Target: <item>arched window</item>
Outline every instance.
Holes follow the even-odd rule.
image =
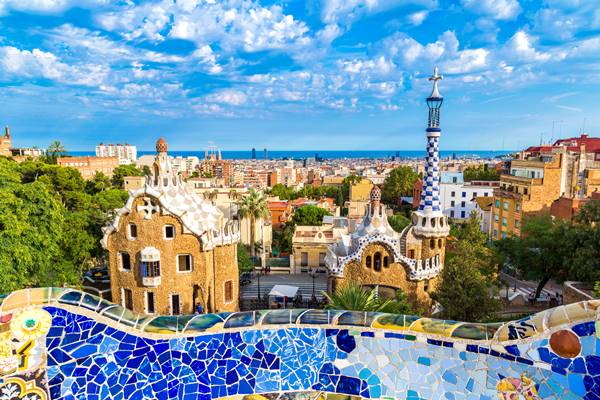
[[[382,260],[381,253],[377,252],[374,256],[374,270],[378,272],[381,271],[381,266]]]
[[[366,256],[365,263],[367,268],[371,268],[371,256]]]
[[[388,268],[389,267],[388,256],[384,256],[383,260],[383,264],[384,268]]]
[[[430,239],[430,248],[433,249],[435,248],[435,239]]]
[[[415,251],[414,249],[410,249],[409,252],[409,258],[414,259],[415,257]]]
[[[440,239],[438,239],[438,247],[441,248],[443,243],[443,241],[440,237]]]

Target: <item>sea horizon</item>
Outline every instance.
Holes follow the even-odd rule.
[[[401,159],[414,159],[425,157],[425,150],[311,150],[268,150],[267,155],[268,159],[303,159],[319,157],[321,159],[385,159],[393,157],[397,157]],[[440,158],[499,158],[514,152],[509,150],[500,151],[490,150],[440,150]],[[223,150],[221,153],[223,159],[238,160],[247,160],[252,159],[252,150]],[[176,157],[180,156],[182,157],[195,156],[203,159],[206,151],[200,150],[180,150],[178,151],[169,151],[169,155]],[[77,156],[94,156],[96,151],[70,151],[68,155]],[[153,150],[141,150],[137,152],[138,158],[145,155],[153,155],[157,152]],[[264,160],[264,150],[256,150],[256,160]]]

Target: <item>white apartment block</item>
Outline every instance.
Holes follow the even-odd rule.
[[[132,164],[136,162],[137,158],[137,150],[136,146],[131,145],[127,144],[124,145],[120,144],[106,144],[100,143],[96,148],[96,157],[118,157],[119,161],[119,164],[123,165],[128,164]]]
[[[440,203],[443,213],[450,218],[457,219],[464,219],[469,218],[471,212],[476,209],[476,203],[474,199],[477,197],[484,197],[493,196],[493,189],[499,186],[499,181],[480,181],[464,182],[462,172],[442,172],[440,187]]]

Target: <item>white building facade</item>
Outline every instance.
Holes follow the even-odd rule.
[[[123,144],[106,144],[100,143],[96,148],[96,157],[118,157],[119,161],[119,164],[123,165],[128,164],[132,164],[136,162],[137,158],[137,150],[136,146],[131,145],[127,144],[121,145]]]
[[[442,172],[441,176],[440,191],[440,200],[442,211],[448,218],[457,219],[459,220],[469,218],[471,212],[476,210],[476,205],[475,198],[493,196],[493,189],[499,186],[499,181],[478,181],[464,182],[463,176],[463,172]]]

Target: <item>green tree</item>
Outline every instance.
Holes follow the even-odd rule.
[[[117,187],[122,188],[124,183],[124,177],[129,176],[144,176],[144,172],[136,167],[135,165],[131,164],[124,165],[120,165],[116,167],[113,171],[112,182],[113,186]]]
[[[100,171],[97,171],[92,179],[86,183],[86,189],[89,194],[94,194],[108,189],[113,186],[110,178]]]
[[[279,197],[279,199],[284,200],[289,200],[297,198],[295,195],[293,188],[289,188],[282,184],[277,184],[273,186],[269,192],[270,195]]]
[[[498,288],[497,275],[497,264],[493,254],[486,244],[487,238],[480,230],[479,220],[474,212],[469,219],[457,229],[457,240],[451,246],[452,257],[446,257],[445,265],[440,275],[441,281],[431,298],[440,303],[443,309],[442,313],[444,318],[465,321],[479,321],[487,319],[501,306],[496,298]]]
[[[398,205],[401,196],[412,196],[413,187],[418,177],[411,167],[407,166],[399,166],[392,170],[385,179],[382,189],[382,201],[386,204],[394,206]]]
[[[238,202],[238,216],[242,219],[248,218],[250,221],[250,243],[251,255],[255,257],[255,229],[257,220],[269,218],[270,214],[266,195],[254,189],[250,189],[249,193]]]
[[[465,182],[474,181],[498,181],[500,178],[498,173],[495,169],[491,169],[486,165],[481,165],[479,166],[473,166],[465,168],[463,172],[463,178]]]
[[[369,290],[355,283],[350,283],[347,285],[340,287],[332,294],[323,293],[327,300],[326,308],[340,310],[366,311],[405,314],[413,313],[411,307],[402,291],[398,290],[395,299],[384,299],[376,296],[376,289]]]
[[[238,243],[237,248],[237,253],[238,269],[240,274],[246,272],[253,271],[254,267],[252,260],[249,255],[246,247],[240,243]]]
[[[521,238],[515,236],[498,241],[496,245],[500,253],[504,255],[506,261],[521,272],[526,279],[534,280],[538,282],[535,294],[536,298],[540,296],[542,290],[550,279],[554,279],[559,282],[566,280],[570,275],[570,267],[567,260],[572,260],[573,249],[567,244],[572,237],[572,233],[567,223],[555,220],[548,214],[527,217],[523,225]]]
[[[56,164],[59,157],[63,157],[69,155],[65,149],[64,145],[59,141],[53,141],[49,146],[46,152],[46,157],[49,163]]]
[[[294,211],[292,218],[293,225],[314,226],[322,226],[323,217],[327,215],[332,215],[325,209],[312,205],[307,205],[301,207]]]
[[[402,232],[403,229],[410,224],[410,220],[408,218],[401,214],[396,214],[387,218],[390,225],[394,230],[398,232]]]
[[[341,188],[338,188],[336,195],[336,205],[340,207],[344,207],[344,203],[345,204],[343,192]]]

